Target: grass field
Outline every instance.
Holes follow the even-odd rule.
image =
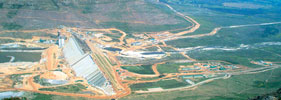
[[[152,64],[163,62],[169,61],[173,60],[173,61],[186,59],[184,56],[178,53],[174,53],[176,54],[172,54],[169,56],[164,57],[160,59],[148,58],[144,59],[140,59],[136,58],[128,57],[117,56],[117,59],[123,63],[121,64],[128,65],[141,64],[145,64],[145,65],[149,64],[153,65]]]
[[[154,46],[152,47],[151,47],[143,49],[141,50],[148,51],[157,51],[158,49],[158,47]]]
[[[233,77],[230,78],[225,80],[223,79],[217,80],[200,86],[194,90],[177,91],[169,92],[156,93],[144,94],[132,94],[119,100],[130,100],[132,99],[137,100],[160,100],[158,99],[165,100],[232,100],[244,100],[249,98],[253,98],[256,96],[272,92],[272,91],[276,91],[281,85],[281,79],[278,77],[281,77],[281,68],[274,70],[256,74],[231,76]],[[77,100],[92,100],[87,98],[73,97],[61,96],[53,95],[49,95],[34,93],[29,93],[33,96],[29,95],[26,97],[34,97],[30,100],[36,100],[40,97],[40,100],[60,99]],[[141,89],[146,90],[146,88],[163,87],[170,88],[170,86],[162,86],[169,82],[170,82],[174,84],[180,84],[174,81],[176,80],[172,80],[173,82],[170,81],[163,81],[155,83],[151,83],[139,85],[132,86],[130,86],[136,90],[140,90]],[[270,84],[267,86],[272,86],[270,87],[263,87],[257,86],[257,82],[262,82],[262,84]],[[269,85],[271,84],[275,84],[273,86]],[[160,86],[161,82],[163,85],[161,85]],[[184,86],[181,82],[182,86]]]
[[[270,53],[278,55],[281,55],[281,50],[280,52],[281,46],[267,46],[265,47],[258,47],[258,49],[263,50]]]
[[[0,39],[0,44],[9,43],[16,42],[14,40],[10,39]]]
[[[256,65],[249,62],[254,61],[259,61],[261,60],[266,61],[279,62],[281,58],[281,56],[276,55],[276,53],[272,53],[257,49],[242,49],[244,50],[231,51],[213,50],[206,51],[202,50],[196,51],[198,50],[193,51],[189,51],[187,54],[191,57],[200,60],[218,60],[230,62],[230,63],[235,64],[243,65],[249,67],[261,67],[258,65]]]
[[[179,71],[178,70],[181,64],[182,65],[192,65],[192,63],[174,63],[168,62],[164,64],[161,64],[157,65],[157,70],[160,71],[158,72],[162,74],[165,73],[178,73]]]
[[[154,73],[151,67],[153,66],[151,65],[143,65],[139,66],[121,66],[122,69],[125,69],[131,72],[137,73],[140,74],[154,74]]]
[[[155,25],[139,24],[134,24],[119,22],[105,22],[107,23],[102,23],[102,27],[103,26],[109,27],[107,28],[114,27],[120,29],[125,32],[128,33],[132,33],[137,32],[135,33],[144,32],[153,32],[164,31],[176,29],[180,28],[184,28],[189,26],[189,23],[185,22],[187,23],[174,24],[170,25],[172,24],[160,25]]]
[[[73,0],[39,0],[35,1],[27,0],[22,0],[15,2],[7,0],[2,0],[0,3],[0,19],[0,31],[5,30],[37,29],[42,28],[55,28],[59,25],[84,28],[117,28],[128,33],[128,37],[132,33],[153,32],[183,28],[192,25],[177,15],[165,6],[157,4],[151,0],[94,0],[96,1],[86,0],[79,1]],[[250,48],[245,48],[234,50],[218,50],[220,49],[206,50],[201,49],[195,50],[191,50],[186,52],[190,57],[199,60],[220,60],[249,67],[260,67],[259,65],[255,65],[249,62],[262,60],[266,61],[281,62],[281,49],[280,45],[261,46],[254,45],[265,42],[281,42],[281,25],[269,25],[267,26],[260,26],[226,29],[220,30],[216,35],[198,38],[192,38],[175,40],[166,42],[169,45],[179,48],[195,47],[200,46],[215,48],[219,47],[226,48],[241,48],[240,45],[255,46]],[[201,24],[200,28],[194,32],[186,35],[203,34],[210,32],[216,27],[235,25],[251,24],[280,21],[281,15],[281,2],[277,0],[220,0],[215,2],[212,0],[159,0],[162,2],[168,3],[178,11],[193,18]],[[220,100],[243,100],[274,91],[281,87],[281,67],[274,70],[256,74],[244,75],[235,75],[228,79],[219,79],[197,87],[195,90],[187,90],[168,92],[141,94],[132,94],[120,100]],[[139,66],[122,66],[122,68],[135,73],[144,74],[154,74],[151,68],[151,64],[172,60],[187,59],[179,54],[173,54],[162,59],[145,59],[121,58],[123,62],[130,64],[150,64]],[[162,80],[157,82],[134,84],[130,86],[133,91],[138,90],[146,90],[150,88],[160,87],[165,89],[179,87],[189,85],[185,82],[181,82],[174,80]],[[38,61],[38,54],[31,54],[25,55],[14,53],[4,53],[0,52],[1,62],[6,62],[10,59],[6,56],[15,55],[15,61],[35,60]],[[51,88],[44,88],[39,90],[77,93],[86,88],[80,84],[76,84]],[[191,63],[167,63],[156,66],[158,70],[161,74],[166,73],[177,73],[180,65],[188,65]],[[74,99],[81,100],[86,98],[57,96],[55,95],[36,94],[28,96],[35,100],[51,100],[49,99],[60,100],[66,99],[70,100]],[[45,36],[45,33],[29,33],[25,34],[18,32],[0,34],[3,37],[11,37],[29,39],[33,36]],[[18,74],[11,77],[14,80],[22,80]],[[117,41],[118,35],[107,35],[114,38],[113,41]],[[0,43],[7,43],[13,40],[0,40]],[[155,78],[147,78],[142,80],[150,80]],[[106,65],[105,62],[101,61],[101,65]],[[98,55],[97,60],[103,60]],[[147,50],[156,50],[154,47]],[[166,52],[171,49],[165,48]],[[175,30],[173,33],[180,32]]]
[[[192,58],[200,60],[220,60],[227,61],[234,64],[239,64],[252,67],[259,67],[250,63],[251,60],[261,60],[277,62],[280,61],[280,45],[277,44],[273,45],[258,45],[256,44],[261,44],[267,42],[272,42],[277,43],[281,40],[279,36],[280,32],[278,31],[281,30],[281,25],[270,25],[268,26],[259,26],[247,27],[231,29],[223,29],[216,34],[217,35],[203,37],[199,38],[193,38],[183,39],[172,41],[166,42],[167,44],[172,45],[173,45],[180,48],[190,47],[205,46],[205,48],[230,48],[239,49],[237,50],[229,50],[231,51],[225,50],[216,49],[210,50],[202,50],[204,49],[196,50],[192,50],[187,52],[188,55]],[[247,45],[251,48],[244,48],[240,49],[242,44]]]
[[[238,100],[244,100],[249,98],[253,98],[258,95],[269,93],[273,91],[275,91],[279,88],[281,88],[281,79],[279,78],[281,75],[281,68],[274,70],[256,74],[231,76],[233,77],[226,79],[222,79],[211,82],[200,86],[194,90],[179,91],[167,92],[160,93],[140,94],[131,94],[130,96],[122,98],[121,100],[127,100],[131,99],[138,100],[153,100],[157,99],[168,100],[195,100],[193,99],[200,100],[227,100],[231,99]],[[274,86],[272,87],[258,87],[255,85],[257,80],[258,81],[263,81],[261,82],[267,81],[265,84],[274,84]]]
[[[171,41],[166,42],[166,44],[181,48],[189,47],[202,46],[238,46],[241,44],[247,44],[245,45],[258,43],[265,42],[280,42],[280,36],[281,25],[277,24],[279,25],[260,26],[244,27],[241,28],[225,29],[220,30],[216,35],[203,37],[197,38],[190,38],[182,39]]]
[[[167,47],[161,47],[162,50],[166,52],[171,52],[176,51],[174,49]]]
[[[112,31],[112,33],[103,32],[101,33],[105,33],[103,35],[107,36],[111,38],[112,38],[111,42],[120,42],[119,38],[122,36],[122,35],[123,34],[118,31]]]
[[[83,85],[81,84],[75,84],[73,85],[60,86],[53,88],[42,88],[38,90],[45,91],[53,91],[60,92],[73,93],[77,93],[82,92],[80,91],[87,88]]]
[[[161,80],[157,82],[145,83],[140,83],[131,85],[130,87],[133,91],[138,90],[147,90],[149,88],[155,88],[160,87],[164,89],[166,89],[180,87],[188,85],[188,83],[184,82],[180,82],[176,80]]]
[[[32,39],[33,36],[40,36],[47,37],[56,38],[57,36],[52,34],[48,34],[43,32],[30,33],[16,32],[8,32],[0,34],[0,37],[10,37],[17,38],[28,39]]]
[[[131,77],[126,77],[125,80],[138,80],[142,81],[153,80],[160,78],[158,77],[153,77],[149,78],[151,77],[147,78],[143,78]]]
[[[153,77],[151,78],[142,78],[138,80],[154,80],[160,78],[158,77]]]
[[[22,82],[23,78],[22,76],[25,75],[29,75],[32,73],[26,73],[24,74],[13,74],[9,76],[12,81],[13,79],[13,82],[12,86],[19,85],[19,84],[23,84],[23,80]]]
[[[38,76],[33,77],[35,83],[37,83],[43,86],[51,86],[53,85],[47,82],[43,79],[40,78],[40,75],[36,75]]]
[[[179,60],[186,59],[182,54],[176,53],[175,54],[171,54],[171,55],[164,58],[164,59],[171,60]]]
[[[0,27],[0,29],[7,30],[33,29],[50,28],[55,28],[62,25],[73,27],[88,28],[117,28],[127,33],[153,32],[164,31],[172,29],[176,29],[188,27],[191,23],[178,16],[174,13],[168,8],[162,5],[159,5],[154,2],[143,0],[120,0],[116,1],[108,0],[94,0],[96,1],[88,0],[79,1],[73,0],[64,1],[56,0],[38,0],[31,3],[30,0],[23,0],[15,2],[10,2],[6,0],[2,0],[0,3],[1,14],[2,14],[0,23],[3,23],[3,27]]]
[[[100,99],[94,99],[79,97],[66,96],[54,95],[43,94],[30,92],[25,92],[23,97],[26,97],[27,99],[28,100],[102,100]],[[104,100],[106,99],[101,99]]]
[[[226,0],[222,0],[217,2],[211,2],[208,0],[190,1],[172,0],[174,1],[162,0],[161,1],[169,4],[173,7],[178,11],[195,19],[199,23],[201,24],[200,28],[193,33],[187,34],[185,35],[203,34],[211,32],[214,28],[224,26],[252,24],[271,22],[279,22],[281,14],[277,12],[281,9],[277,5],[281,4],[279,1],[269,0],[269,2],[261,0],[262,1],[246,1],[251,4],[260,5],[271,6],[270,8],[264,7],[266,8],[260,8],[259,10],[255,9],[250,10],[245,8],[241,9],[242,8],[238,8],[226,7],[222,5],[231,1]],[[189,39],[183,39],[166,42],[167,44],[182,48],[184,47],[203,46],[233,46],[243,44],[248,44],[266,41],[280,41],[280,36],[278,35],[280,32],[280,25],[270,25],[268,26],[264,26],[246,27],[234,29],[222,29],[217,35],[199,38],[193,39],[187,38]],[[244,1],[239,0],[235,0],[236,3],[243,3]],[[276,33],[270,34],[277,29]],[[257,13],[252,13],[252,12],[260,11]],[[258,4],[254,4],[258,2]]]
[[[18,30],[22,28],[23,26],[20,25],[16,23],[2,23],[2,25],[3,29],[10,30]]]

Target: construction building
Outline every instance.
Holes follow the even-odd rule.
[[[59,41],[59,48],[62,48],[64,44],[64,38],[60,37],[58,41]]]
[[[90,55],[89,47],[85,44],[80,44],[84,42],[83,41],[74,36],[72,36],[63,48],[63,53],[66,60],[71,67],[74,71],[76,75],[76,76],[85,78],[91,86],[92,86],[101,90],[107,95],[114,95],[115,93],[109,81],[107,80],[102,72],[94,61],[92,57]]]

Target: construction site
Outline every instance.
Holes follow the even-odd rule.
[[[185,50],[166,44],[166,41],[169,41],[184,38],[195,38],[214,35],[223,27],[217,27],[211,32],[204,34],[184,36],[195,31],[201,26],[198,22],[193,19],[178,12],[166,3],[166,6],[178,15],[193,25],[186,28],[183,32],[172,33],[168,31],[162,32],[156,32],[152,33],[146,32],[142,34],[134,34],[128,38],[127,33],[117,28],[95,29],[61,26],[56,29],[22,30],[30,32],[37,32],[44,31],[55,36],[57,38],[34,36],[30,39],[26,39],[8,38],[14,40],[14,43],[8,43],[0,45],[1,52],[23,53],[26,57],[15,55],[7,54],[3,56],[6,60],[1,60],[0,69],[0,91],[24,91],[65,96],[73,96],[100,99],[117,99],[128,95],[132,93],[147,93],[194,89],[203,84],[219,79],[226,79],[231,77],[231,75],[238,75],[248,73],[257,73],[281,67],[269,61],[252,61],[251,63],[262,66],[259,68],[250,68],[240,65],[218,60],[208,61],[200,61],[192,58],[187,54]],[[141,87],[150,84],[156,85],[154,86]],[[21,58],[26,60],[16,60]],[[163,85],[165,83],[171,86]]]
[[[14,52],[39,52],[41,56],[37,61],[32,61],[20,62],[14,61],[15,57],[10,57],[10,60],[4,64],[1,64],[1,91],[11,91],[15,90],[20,91],[28,91],[49,94],[68,96],[75,96],[91,98],[108,99],[124,97],[132,92],[139,93],[145,93],[167,91],[172,91],[180,89],[188,89],[219,78],[227,78],[231,77],[231,73],[234,74],[244,73],[244,71],[248,71],[252,72],[256,70],[259,71],[266,70],[277,67],[270,62],[262,61],[256,62],[252,61],[252,63],[266,66],[272,68],[256,69],[249,69],[244,66],[236,65],[223,61],[198,61],[191,58],[177,48],[166,45],[165,42],[158,39],[147,39],[137,44],[127,42],[123,42],[126,35],[127,34],[117,29],[81,29],[66,27],[56,29],[57,39],[51,39],[43,37],[34,37],[25,44],[17,43],[1,45],[1,48],[14,48],[18,47],[33,48],[31,49],[14,50]],[[130,90],[134,84],[141,84],[154,82],[159,84],[163,81],[172,82],[177,82],[174,84],[183,84],[178,87],[166,89],[164,86],[153,88]],[[103,40],[103,31],[107,34],[117,34],[112,32],[112,30],[119,31],[122,35],[118,38],[119,42],[112,41],[111,37],[107,37],[109,40]],[[165,61],[165,58],[173,55],[174,54],[182,55],[185,60],[173,62],[169,61]],[[123,63],[119,58],[140,59],[139,64],[131,63]],[[155,59],[160,61],[149,66],[145,64],[142,61]],[[140,67],[149,68],[144,70],[145,71],[152,70],[147,74],[143,74],[139,71],[133,71]],[[174,66],[172,73],[168,67],[170,66]],[[2,53],[8,50],[2,49]],[[95,33],[100,34],[97,38]],[[162,43],[160,46],[157,42]],[[98,33],[94,31],[99,31]],[[168,50],[163,50],[164,48]]]

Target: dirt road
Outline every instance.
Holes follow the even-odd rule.
[[[169,5],[167,4],[165,4],[167,7],[180,16],[183,17],[183,18],[191,23],[192,23],[192,28],[188,30],[177,33],[175,34],[178,36],[184,35],[185,34],[194,32],[198,29],[200,28],[200,24],[192,18],[188,16],[186,16],[183,14],[177,11]],[[188,28],[190,28],[189,26]]]

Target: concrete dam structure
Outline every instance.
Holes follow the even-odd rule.
[[[90,52],[86,51],[85,50],[89,47],[81,46],[86,44],[81,44],[81,40],[77,40],[79,39],[76,37],[71,37],[68,42],[67,42],[63,48],[63,53],[66,60],[71,67],[74,71],[76,75],[76,76],[85,78],[91,86],[92,86],[101,90],[107,95],[111,95],[115,94],[114,90],[113,90],[112,86],[108,80],[107,80],[102,72],[94,61],[90,55]]]

